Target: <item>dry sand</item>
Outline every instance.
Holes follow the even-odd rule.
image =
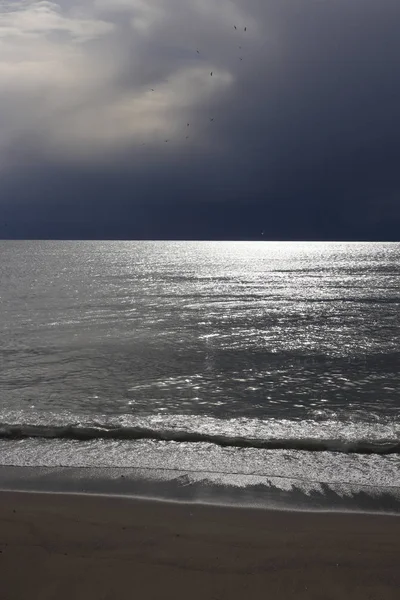
[[[103,497],[0,492],[0,598],[5,600],[24,599],[90,600],[149,599],[259,599],[329,599],[398,600],[400,593],[400,517],[352,514],[281,512],[167,503]]]

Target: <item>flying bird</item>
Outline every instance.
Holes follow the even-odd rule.
[[[197,50],[198,55],[199,54],[199,50]]]
[[[187,127],[189,127],[189,125],[191,124],[187,123]]]
[[[235,24],[234,27],[235,31],[237,28],[237,26]]]
[[[242,61],[244,59],[241,57],[239,57],[239,60]]]
[[[213,72],[210,72],[211,77],[213,74]]]
[[[168,142],[170,140],[166,139],[165,142]]]
[[[244,31],[246,32],[247,31],[247,27],[244,27]]]
[[[213,120],[214,122],[214,118],[210,118],[211,123]]]
[[[152,87],[150,91],[154,92],[154,89]]]

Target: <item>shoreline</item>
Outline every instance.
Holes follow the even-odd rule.
[[[215,501],[207,501],[179,499],[151,496],[146,496],[131,494],[121,494],[106,492],[66,491],[43,490],[28,489],[30,490],[5,488],[0,487],[0,494],[10,494],[40,496],[55,496],[77,498],[94,498],[127,501],[143,503],[148,503],[183,506],[190,507],[195,506],[219,509],[231,509],[241,511],[254,511],[270,513],[284,513],[307,514],[332,515],[352,515],[370,517],[400,518],[400,513],[396,512],[372,511],[367,511],[354,509],[305,507],[271,506],[256,504],[223,503]]]
[[[400,520],[384,515],[283,511],[164,502],[140,499],[82,495],[0,491],[0,564],[3,594],[10,600],[33,597],[66,599],[131,598],[137,595],[145,599],[163,597],[230,600],[258,597],[268,591],[270,597],[285,600],[309,598],[391,600],[397,598],[400,581],[398,558],[400,551]],[[21,578],[21,565],[25,574]]]
[[[253,479],[247,475],[231,478],[224,472],[218,477],[181,471],[138,469],[139,468],[91,467],[20,467],[0,466],[0,491],[30,493],[62,494],[151,500],[181,504],[229,507],[236,507],[246,509],[256,508],[262,510],[329,513],[374,514],[400,516],[400,487],[363,486],[348,484],[299,481],[289,477],[276,480],[272,477],[268,477]]]

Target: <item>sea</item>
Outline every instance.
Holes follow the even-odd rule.
[[[204,502],[302,510],[349,510],[400,513],[400,243],[123,241],[0,241],[0,488],[67,492],[124,494],[188,502]]]

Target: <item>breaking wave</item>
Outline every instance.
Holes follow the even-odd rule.
[[[135,427],[87,426],[76,424],[53,426],[46,425],[6,424],[2,423],[0,427],[0,439],[7,439],[16,440],[28,438],[57,439],[84,441],[99,439],[118,440],[147,440],[183,443],[208,443],[223,447],[248,448],[278,450],[298,450],[312,452],[328,452],[389,455],[394,454],[400,454],[400,439],[353,439],[295,438],[271,438],[267,439],[236,436],[170,429],[155,429],[137,426]]]

